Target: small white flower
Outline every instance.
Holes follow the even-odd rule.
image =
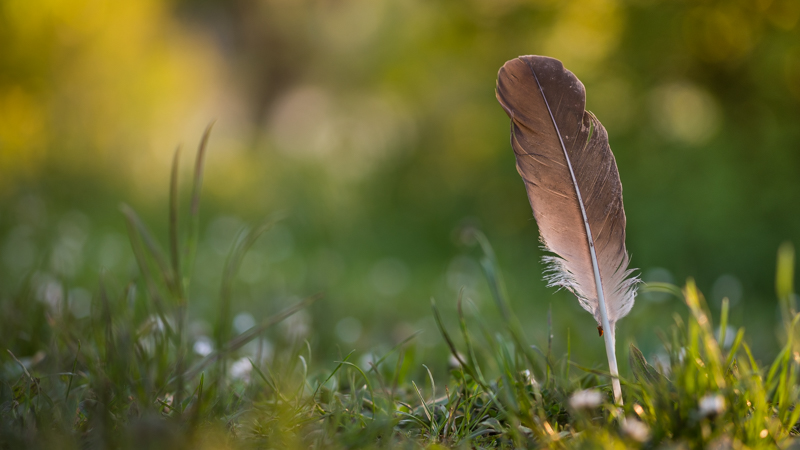
[[[274,354],[274,346],[271,341],[265,338],[257,339],[250,342],[243,347],[243,351],[250,355],[253,361],[254,361],[258,364],[259,361],[271,361]]]
[[[359,358],[359,362],[358,364],[363,370],[367,371],[371,369],[373,365],[378,361],[374,354],[366,353]]]
[[[719,394],[709,394],[700,399],[699,408],[700,415],[704,417],[719,414],[724,411],[726,406],[724,397]]]
[[[235,330],[239,333],[243,333],[256,325],[256,320],[250,313],[246,312],[240,312],[233,320],[233,326]]]
[[[204,357],[207,356],[213,352],[213,342],[208,337],[204,336],[199,336],[193,345],[193,351],[197,354]]]
[[[573,393],[569,401],[572,408],[576,410],[594,408],[600,406],[603,400],[603,396],[601,392],[595,389],[591,389],[587,390],[580,390]]]
[[[648,441],[650,431],[648,426],[644,423],[633,417],[628,417],[622,423],[622,431],[635,441],[642,442]]]
[[[249,380],[250,373],[252,370],[252,365],[250,361],[246,356],[237,360],[230,366],[229,371],[230,377],[234,379],[241,379],[245,381]]]
[[[459,352],[458,357],[458,358],[452,354],[449,355],[448,364],[450,369],[457,369],[461,367],[461,362],[460,364],[459,359],[466,362],[466,358],[460,353]]]
[[[311,330],[311,316],[304,310],[300,310],[283,320],[280,326],[285,337],[292,341],[300,340],[306,337]]]

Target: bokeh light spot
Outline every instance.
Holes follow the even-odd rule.
[[[700,87],[689,83],[683,82],[668,84],[657,88],[652,95],[652,108],[654,123],[662,134],[674,140],[685,144],[698,145],[705,143],[715,134],[720,126],[721,116],[718,105],[712,96]]]
[[[350,344],[357,342],[361,335],[362,331],[362,327],[361,323],[357,318],[351,317],[346,317],[337,322],[335,329],[336,335],[342,342]]]

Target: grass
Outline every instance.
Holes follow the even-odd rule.
[[[419,334],[410,335],[390,351],[365,359],[351,351],[335,360],[316,362],[309,341],[286,339],[271,358],[244,358],[243,347],[257,342],[272,327],[322,297],[315,294],[267,318],[242,334],[234,335],[230,325],[235,275],[248,249],[279,217],[269,217],[237,237],[225,264],[214,331],[214,350],[203,357],[189,350],[186,315],[193,260],[198,241],[200,196],[207,131],[197,154],[192,195],[182,241],[177,177],[178,151],[175,156],[170,199],[168,252],[163,248],[131,207],[122,206],[139,272],[138,279],[113,290],[101,274],[89,317],[76,320],[66,307],[50,308],[35,300],[31,282],[2,303],[0,338],[8,349],[0,367],[0,448],[128,448],[132,449],[323,448],[649,448],[674,446],[684,448],[769,448],[790,446],[798,433],[800,346],[793,282],[794,254],[790,246],[780,247],[776,285],[781,306],[786,345],[770,365],[759,366],[740,328],[727,348],[728,303],[723,301],[718,340],[706,303],[690,279],[683,289],[664,284],[646,287],[674,294],[687,303],[689,315],[675,318],[674,326],[660,336],[669,359],[652,365],[634,345],[630,346],[631,379],[622,379],[624,407],[613,405],[608,372],[580,366],[567,355],[552,354],[552,330],[546,344],[531,346],[508,301],[500,271],[488,239],[475,229],[464,232],[483,249],[482,266],[504,324],[498,328],[466,315],[459,299],[457,330],[447,329],[434,300],[431,311],[451,355],[451,373],[445,384],[436,380],[415,349]],[[419,367],[425,368],[423,379],[413,377]]]

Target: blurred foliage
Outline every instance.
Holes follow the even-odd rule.
[[[602,340],[595,338],[593,321],[568,294],[543,288],[537,231],[508,144],[508,124],[492,93],[497,70],[505,61],[522,54],[544,54],[561,59],[587,86],[588,106],[607,127],[625,190],[629,248],[646,281],[678,282],[693,275],[717,315],[723,297],[730,298],[730,323],[748,327],[755,353],[773,357],[780,345],[772,325],[779,310],[773,293],[776,249],[782,241],[800,242],[800,151],[800,65],[799,2],[788,0],[686,1],[632,0],[530,1],[206,0],[111,2],[99,0],[0,1],[0,225],[0,294],[4,300],[33,280],[36,298],[46,304],[93,298],[100,272],[119,288],[139,276],[117,206],[123,198],[134,206],[165,242],[168,168],[176,144],[194,145],[205,125],[217,119],[210,143],[194,288],[189,293],[189,319],[201,330],[216,314],[221,269],[237,229],[278,210],[289,217],[264,235],[243,261],[230,313],[243,325],[298,298],[321,290],[327,295],[297,322],[313,328],[320,351],[334,353],[336,346],[369,348],[419,330],[436,333],[426,305],[433,295],[445,311],[453,312],[458,291],[479,311],[492,301],[481,277],[477,251],[460,240],[463,226],[480,227],[494,244],[514,308],[535,343],[547,338],[545,313],[552,303],[555,333],[571,337],[576,357],[587,365],[603,362]],[[670,313],[686,307],[656,293],[642,294],[629,319],[620,322],[619,343],[635,338],[648,357],[659,347],[653,328],[670,324]],[[181,179],[191,170],[183,164]]]

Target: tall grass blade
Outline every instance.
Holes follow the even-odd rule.
[[[791,242],[784,242],[779,248],[778,252],[776,274],[776,291],[780,303],[784,321],[788,324],[797,312],[794,296],[794,285],[795,253],[794,248]]]
[[[139,236],[153,261],[155,261],[162,279],[167,288],[173,295],[178,293],[174,275],[162,249],[160,247],[157,241],[144,223],[130,206],[122,204],[120,208],[128,223],[130,232]],[[147,265],[145,265],[142,269],[146,269]]]
[[[184,281],[182,276],[180,260],[178,222],[178,173],[181,149],[179,146],[174,153],[171,170],[170,183],[169,212],[169,227],[170,257],[172,268],[176,282],[175,287],[178,303],[181,304],[185,302],[184,289]]]
[[[187,284],[192,275],[195,256],[197,248],[199,235],[199,212],[206,153],[210,134],[215,122],[211,122],[206,128],[202,137],[196,154],[189,214],[189,230],[186,243],[185,258],[184,260],[186,265],[184,273],[187,278]]]

